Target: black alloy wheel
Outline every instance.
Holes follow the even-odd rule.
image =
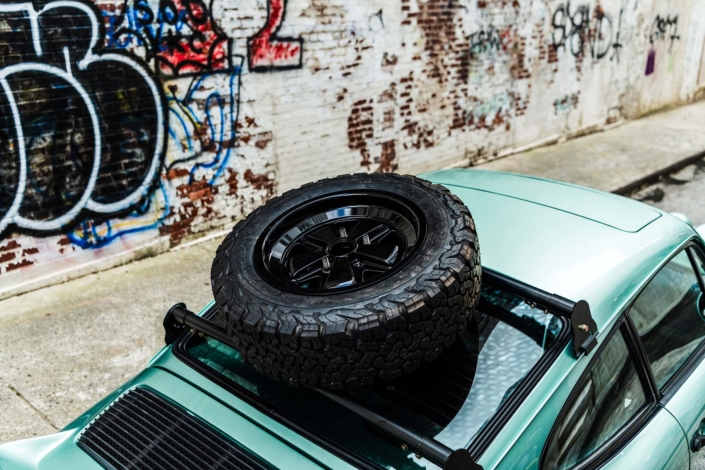
[[[364,194],[354,193],[330,196],[321,201],[315,201],[284,217],[262,237],[261,248],[263,273],[274,285],[291,292],[306,294],[326,294],[365,287],[398,271],[423,239],[426,229],[422,215],[400,200],[377,194]],[[352,204],[364,200],[367,204]],[[322,206],[329,206],[326,210],[321,211]]]

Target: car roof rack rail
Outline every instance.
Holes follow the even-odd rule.
[[[547,292],[493,270],[483,267],[482,270],[483,284],[488,283],[496,286],[522,299],[532,308],[539,308],[545,311],[565,318],[570,321],[574,343],[574,350],[576,358],[582,353],[589,354],[598,343],[596,336],[598,332],[597,325],[592,316],[589,304],[584,300],[575,302],[558,295]]]
[[[475,462],[467,449],[463,448],[454,450],[434,439],[393,421],[387,417],[368,407],[341,394],[320,389],[316,389],[317,392],[347,409],[361,418],[393,436],[401,442],[403,447],[415,453],[417,457],[423,457],[445,470],[483,470],[481,466]],[[167,345],[174,343],[179,336],[187,329],[196,334],[208,336],[235,349],[236,347],[225,329],[197,315],[186,308],[185,304],[179,303],[169,309],[164,319],[165,341]]]

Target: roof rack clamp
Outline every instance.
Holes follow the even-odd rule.
[[[597,344],[597,325],[592,317],[589,305],[586,301],[582,300],[575,303],[570,317],[574,340],[574,350],[577,357],[583,352],[587,355],[592,351]]]

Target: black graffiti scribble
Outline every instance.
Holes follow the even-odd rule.
[[[48,2],[38,11],[29,3],[0,3],[0,18],[10,27],[0,30],[0,186],[0,232],[10,225],[41,233],[63,229],[75,221],[79,213],[84,210],[106,215],[127,211],[141,203],[153,187],[163,155],[165,130],[164,101],[160,88],[143,62],[128,53],[103,49],[104,28],[99,13],[93,5],[73,0],[64,0],[57,2]]]
[[[468,37],[470,44],[470,51],[471,57],[476,58],[480,55],[490,51],[498,51],[507,49],[509,36],[503,34],[493,26],[490,26],[490,28],[486,30],[481,30],[471,34]]]
[[[680,40],[680,36],[678,32],[678,15],[672,17],[669,15],[664,18],[659,15],[657,15],[652,23],[649,38],[651,45],[658,41],[663,41],[670,40],[669,51],[671,51],[676,40]]]
[[[620,40],[623,13],[623,9],[620,9],[618,24],[617,30],[613,46],[613,53],[611,57],[610,56],[610,61],[615,60],[619,64],[621,54],[621,50],[623,46]]]
[[[588,56],[597,60],[603,59],[611,49],[619,50],[623,45],[619,42],[619,36],[613,41],[615,33],[612,20],[600,6],[596,7],[592,13],[589,5],[585,4],[579,5],[572,10],[570,1],[559,5],[554,12],[552,19],[553,32],[552,37],[553,47],[557,50],[561,48],[568,51],[576,58]]]

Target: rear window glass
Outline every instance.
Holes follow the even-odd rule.
[[[555,342],[564,327],[564,323],[552,315],[531,307],[519,299],[490,286],[483,287],[480,304],[474,318],[452,347],[432,362],[401,378],[376,387],[355,391],[353,395],[368,406],[398,422],[439,441],[451,448],[468,447],[477,437],[522,383],[525,378]],[[209,338],[193,336],[186,346],[188,353],[232,382],[252,393],[281,413],[340,445],[386,468],[393,469],[424,469],[439,468],[423,458],[419,459],[360,418],[314,391],[297,388],[265,377],[246,363],[236,350]]]

